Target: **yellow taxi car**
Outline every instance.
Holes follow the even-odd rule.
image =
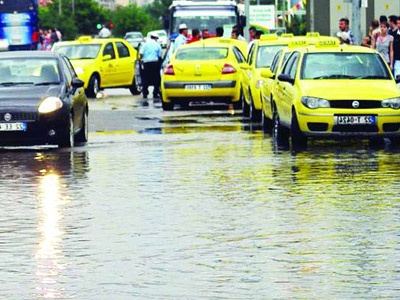
[[[95,97],[100,90],[106,88],[129,88],[133,95],[141,94],[141,86],[137,84],[138,79],[135,75],[135,62],[138,56],[137,51],[127,41],[117,38],[98,38],[94,39],[89,36],[84,36],[74,41],[66,41],[58,42],[53,45],[52,50],[66,55],[70,60],[79,78],[84,81],[84,85],[85,91],[88,97]]]
[[[261,98],[261,88],[263,83],[263,79],[260,72],[264,71],[270,67],[272,60],[277,51],[288,45],[293,37],[292,33],[281,36],[274,34],[268,34],[266,35],[261,35],[260,39],[250,43],[249,46],[247,61],[250,67],[246,72],[248,77],[248,79],[244,87],[244,91],[245,95],[243,105],[243,117],[249,118],[251,122],[259,122],[261,119],[261,111],[262,107]]]
[[[372,49],[359,46],[340,45],[337,39],[332,38],[319,40],[314,46],[309,46],[297,49],[291,53],[284,65],[273,90],[273,133],[274,141],[278,143],[287,143],[290,137],[293,145],[305,146],[308,137],[325,137],[329,138],[342,137],[368,138],[372,140],[387,137],[398,139],[400,135],[400,91],[388,66],[379,53]]]
[[[172,56],[162,75],[161,82],[162,106],[164,110],[173,110],[175,104],[179,104],[182,106],[188,106],[191,101],[195,101],[232,104],[236,109],[240,109],[243,101],[243,84],[247,78],[244,72],[249,67],[244,54],[241,49],[247,48],[247,43],[229,38],[217,38],[215,39],[208,39],[187,44],[180,46]]]
[[[261,113],[262,128],[264,132],[269,132],[272,128],[272,104],[273,94],[272,96],[273,87],[277,80],[277,78],[281,71],[283,65],[288,57],[294,49],[307,46],[315,43],[316,39],[312,39],[307,36],[306,37],[298,36],[291,39],[288,45],[278,50],[272,59],[271,63],[269,68],[262,69],[260,73],[262,78],[261,83],[260,95],[262,108]]]

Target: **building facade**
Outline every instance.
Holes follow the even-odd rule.
[[[357,43],[361,43],[362,37],[368,33],[369,24],[372,19],[379,19],[379,16],[383,15],[387,16],[392,15],[400,15],[400,0],[307,0],[307,31],[317,31],[324,35],[337,36],[339,18],[346,17],[350,20],[350,28],[354,31],[359,30],[360,34],[357,40]],[[356,6],[352,1],[356,2],[360,5]]]

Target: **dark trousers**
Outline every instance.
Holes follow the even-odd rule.
[[[157,62],[145,62],[143,65],[143,75],[142,82],[143,88],[142,93],[143,91],[143,96],[147,96],[148,94],[148,87],[150,86],[154,86],[153,97],[159,95],[160,91],[160,84],[161,80],[160,71],[160,64],[157,60]]]

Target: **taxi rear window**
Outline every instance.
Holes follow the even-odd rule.
[[[101,45],[99,44],[77,44],[73,45],[62,45],[55,47],[54,51],[61,53],[65,55],[70,59],[92,59],[96,58],[99,52]]]
[[[304,56],[300,77],[303,79],[391,79],[388,67],[379,54],[371,53],[338,53],[309,53]]]
[[[256,64],[256,68],[263,68],[268,67],[271,65],[273,58],[277,52],[285,46],[286,45],[270,45],[266,46],[260,46],[257,55]]]
[[[199,47],[195,48],[192,48],[178,49],[178,51],[175,58],[178,60],[208,60],[223,59],[227,58],[228,54],[228,48],[224,47]]]

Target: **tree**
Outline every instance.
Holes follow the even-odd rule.
[[[113,31],[113,35],[117,37],[123,37],[127,31],[140,31],[146,33],[154,28],[158,21],[153,19],[143,8],[139,7],[135,4],[132,4],[127,7],[117,7],[112,16],[111,21],[114,25]]]
[[[166,21],[168,20],[169,6],[171,5],[172,1],[173,0],[153,0],[155,1],[147,6],[146,5],[146,10],[154,19],[159,20],[160,26],[165,29],[169,26],[168,25]]]
[[[97,30],[96,26],[98,23],[105,24],[109,18],[110,14],[109,10],[103,9],[95,0],[75,0],[75,8],[73,13],[72,8],[72,4],[71,0],[55,0],[45,7],[40,7],[39,12],[40,27],[44,29],[51,28],[58,28],[63,34],[63,39],[74,39],[79,35],[89,35],[96,34],[98,30]]]

